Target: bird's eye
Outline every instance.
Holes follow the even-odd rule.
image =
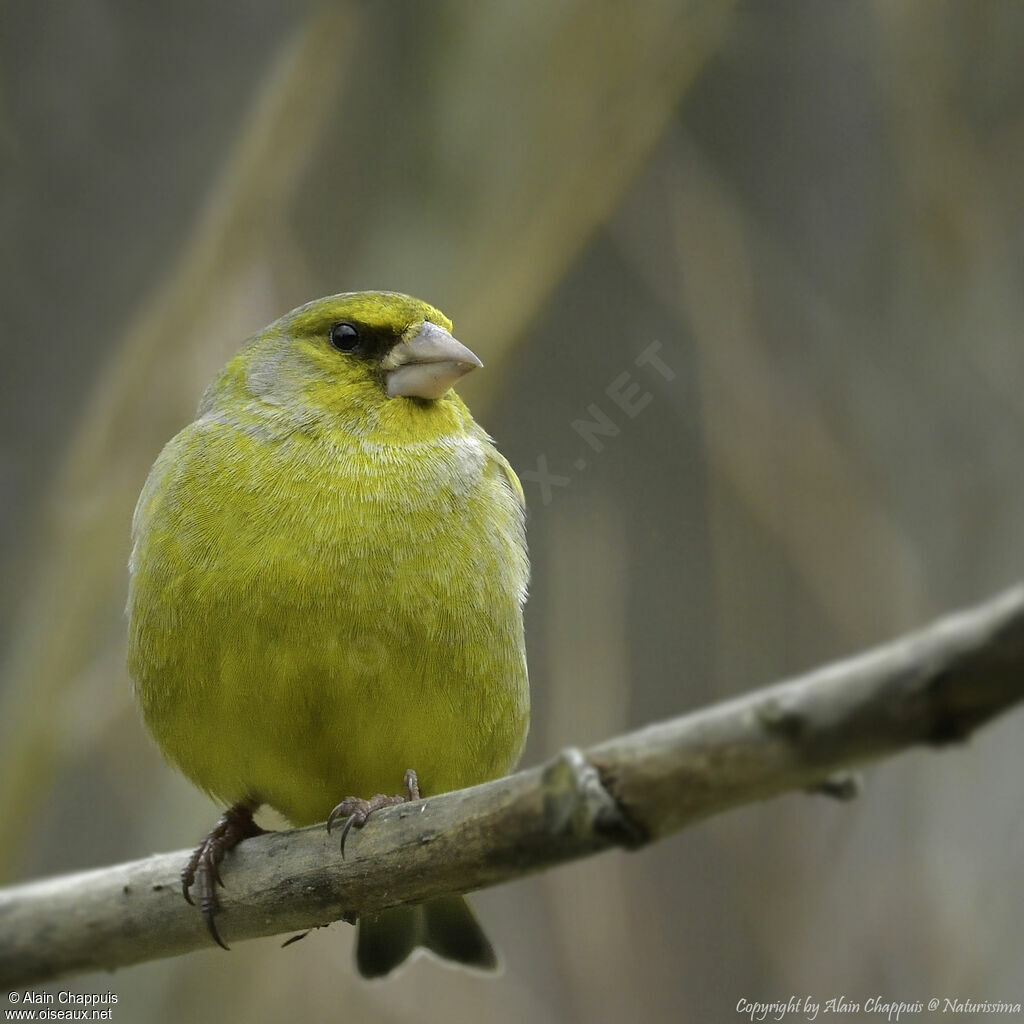
[[[339,351],[348,353],[353,351],[358,347],[360,339],[358,330],[353,324],[346,322],[341,322],[333,325],[330,330],[329,339],[332,346]]]

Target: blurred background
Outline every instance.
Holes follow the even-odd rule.
[[[7,880],[108,864],[194,844],[220,812],[163,763],[137,717],[123,663],[129,522],[136,495],[161,445],[190,419],[205,381],[246,336],[291,307],[322,294],[367,287],[408,291],[440,306],[487,365],[460,390],[525,480],[534,576],[527,626],[535,712],[525,763],[776,680],[881,641],[1020,579],[1024,530],[1024,4],[1006,2],[610,2],[285,5],[263,0],[138,5],[130,0],[8,0],[0,12],[0,347],[0,614],[0,865]],[[314,1019],[454,1021],[731,1021],[739,998],[1024,998],[1024,794],[1020,756],[1024,719],[1017,711],[955,751],[913,753],[870,769],[864,796],[850,806],[798,794],[712,820],[640,853],[607,855],[478,895],[476,903],[507,964],[499,981],[459,975],[420,960],[390,984],[361,984],[351,966],[352,929],[338,924],[284,950],[274,938],[51,986],[119,993],[114,1019],[124,1022]]]

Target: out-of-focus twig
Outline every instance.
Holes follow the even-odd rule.
[[[626,220],[618,230],[624,248],[648,283],[690,331],[696,354],[710,471],[778,541],[799,577],[835,627],[848,637],[855,622],[860,633],[879,636],[889,624],[919,615],[925,593],[924,574],[916,549],[874,491],[866,473],[836,437],[818,396],[801,391],[798,383],[776,372],[755,299],[753,254],[769,245],[723,180],[693,144],[678,136],[666,151],[667,172],[663,174],[666,210],[675,251],[666,253],[640,245]],[[835,579],[865,577],[862,587],[835,587]],[[720,541],[715,541],[716,557],[729,557]],[[739,575],[722,571],[722,585]],[[725,593],[722,602],[726,609],[737,604]],[[808,293],[802,300],[810,306],[814,297]]]
[[[187,421],[203,382],[227,354],[208,342],[235,347],[244,333],[214,329],[244,310],[244,332],[258,327],[273,300],[266,285],[266,268],[254,262],[277,230],[317,135],[318,124],[332,107],[346,48],[356,37],[360,23],[346,4],[320,6],[286,46],[245,121],[223,173],[170,278],[142,307],[115,351],[115,358],[77,427],[52,491],[39,539],[33,586],[22,605],[5,665],[0,712],[0,819],[6,823],[0,842],[0,878],[9,872],[24,837],[33,802],[46,792],[57,750],[69,745],[74,734],[61,710],[74,705],[63,696],[123,627],[115,610],[123,607],[130,512],[148,467],[162,444]]]
[[[584,752],[568,750],[546,765],[480,786],[381,811],[349,844],[347,861],[322,827],[268,834],[242,843],[227,863],[220,932],[230,941],[293,931],[397,905],[486,887],[616,846],[638,847],[710,815],[792,789],[819,789],[837,770],[923,744],[940,745],[965,739],[974,729],[1024,699],[1024,585],[873,651],[748,695],[605,742]],[[0,987],[24,985],[78,971],[113,968],[201,948],[210,944],[198,912],[183,902],[177,873],[189,854],[178,852],[101,870],[50,879],[0,891]]]
[[[486,339],[487,374],[468,380],[463,392],[474,408],[494,397],[517,340],[600,225],[604,223],[649,158],[688,89],[727,36],[735,5],[733,0],[717,0],[711,3],[658,3],[632,7],[605,6],[599,18],[588,4],[579,4],[549,41],[530,87],[535,91],[539,115],[523,124],[534,135],[518,139],[518,146],[533,157],[513,189],[496,194],[485,206],[486,223],[477,225],[475,241],[481,256],[464,261],[463,279],[455,283],[465,298],[455,326],[469,337]]]

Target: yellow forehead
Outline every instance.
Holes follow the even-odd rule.
[[[376,291],[365,291],[338,294],[312,301],[285,315],[276,325],[294,336],[319,333],[335,322],[349,320],[374,328],[385,328],[400,336],[409,328],[428,321],[451,331],[452,323],[441,311],[423,301],[401,293]]]

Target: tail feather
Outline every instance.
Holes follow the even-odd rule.
[[[366,978],[384,977],[404,961],[418,944],[418,935],[421,929],[422,907],[409,906],[392,909],[372,918],[359,918],[356,951],[356,960],[359,973]]]
[[[360,918],[356,948],[357,968],[362,976],[369,978],[383,977],[400,965],[417,948],[424,948],[444,960],[481,970],[496,970],[499,963],[497,953],[484,933],[466,899],[461,896],[441,897],[419,906],[400,907],[385,911],[374,917]]]

